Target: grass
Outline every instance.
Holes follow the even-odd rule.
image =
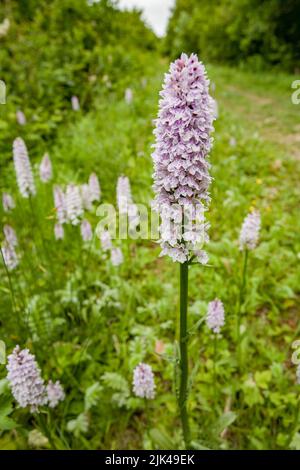
[[[216,123],[214,150],[211,155],[213,182],[211,190],[212,201],[209,213],[211,242],[207,245],[211,267],[192,267],[190,277],[189,328],[198,324],[189,340],[191,385],[189,408],[194,446],[200,448],[279,449],[290,445],[291,428],[294,448],[300,445],[294,420],[299,392],[295,383],[295,368],[290,361],[292,340],[299,336],[299,262],[300,252],[298,119],[300,107],[291,104],[291,76],[258,75],[224,67],[208,66],[209,76],[216,86],[215,96],[218,102],[220,115]],[[29,227],[30,211],[21,199],[16,213],[5,217],[18,230],[25,255],[21,270],[12,276],[19,294],[18,307],[27,316],[24,320],[25,329],[19,329],[11,314],[8,286],[2,275],[1,327],[0,332],[9,350],[18,342],[28,345],[35,353],[46,377],[55,375],[64,385],[68,396],[52,418],[51,433],[57,448],[180,448],[182,444],[173,386],[173,369],[176,354],[174,325],[178,315],[179,268],[168,259],[158,258],[159,249],[152,241],[124,242],[125,263],[118,269],[112,267],[97,247],[83,247],[76,229],[70,230],[60,246],[53,241],[53,209],[51,189],[40,186],[38,192],[44,196],[36,199],[36,215],[43,228],[51,262],[39,258],[41,242],[37,231]],[[138,79],[131,85],[135,96],[131,106],[115,95],[95,102],[92,110],[85,114],[77,113],[71,123],[62,125],[52,146],[48,149],[54,165],[56,183],[84,182],[92,170],[100,177],[104,202],[115,202],[115,186],[120,173],[130,177],[135,202],[150,203],[153,196],[151,150],[153,121],[157,111],[158,93],[168,62],[161,61],[148,68],[146,87]],[[243,258],[238,247],[239,230],[244,218],[253,207],[259,209],[262,216],[261,243],[250,255],[246,298],[242,312],[241,373],[236,362],[235,325]],[[157,397],[146,409],[142,401],[131,395],[132,370],[140,360],[153,365],[157,386]],[[223,300],[227,321],[222,337],[218,342],[217,361],[214,368],[214,342],[205,325],[200,322],[210,301],[217,297]],[[29,431],[38,426],[25,411],[15,410],[14,417],[19,426],[1,434],[0,448],[25,448]],[[54,285],[54,295],[50,288],[50,276]],[[96,225],[97,219],[94,214],[90,220]],[[216,373],[217,387],[212,383]],[[6,172],[12,176],[11,166]]]

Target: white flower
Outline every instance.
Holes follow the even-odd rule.
[[[13,395],[20,407],[24,408],[30,406],[31,411],[34,412],[38,411],[38,407],[47,403],[47,396],[44,381],[41,377],[41,373],[34,356],[30,353],[28,349],[21,350],[19,346],[16,346],[11,355],[8,356],[8,361],[7,368],[8,372],[7,377],[11,387]]]
[[[52,179],[52,166],[50,158],[48,154],[46,153],[43,157],[41,162],[39,170],[40,176],[41,181],[46,183],[47,182]]]
[[[117,247],[118,248],[112,248],[111,251],[111,261],[114,267],[115,265],[116,267],[122,264],[123,262],[123,255],[121,249]]]
[[[155,397],[155,388],[154,377],[151,366],[147,364],[141,363],[134,369],[133,378],[133,390],[136,396],[141,398],[152,399]]]
[[[73,184],[68,184],[66,191],[66,205],[67,219],[72,225],[76,225],[80,223],[80,218],[83,214],[82,201],[79,187]]]
[[[85,220],[82,221],[81,226],[81,235],[84,242],[92,240],[93,234],[91,225],[89,221],[85,219]]]
[[[206,321],[208,328],[212,330],[216,334],[220,333],[220,329],[224,326],[225,320],[224,308],[223,304],[220,299],[215,299],[209,303],[207,313]]]
[[[53,408],[57,406],[59,402],[64,400],[65,398],[65,394],[63,388],[60,383],[61,382],[57,381],[54,383],[50,380],[47,385],[46,388],[48,403],[50,408]]]
[[[14,140],[13,147],[13,152],[14,164],[16,173],[17,181],[21,195],[27,199],[30,195],[35,195],[36,191],[30,162],[26,146],[24,141],[19,137]]]
[[[245,219],[241,228],[239,241],[240,245],[240,250],[247,249],[251,250],[255,249],[258,243],[259,239],[259,235],[261,223],[261,219],[259,211],[254,211],[248,215]]]
[[[13,198],[10,194],[6,193],[3,193],[2,198],[2,200],[3,208],[5,212],[9,212],[11,210],[15,208],[15,203]]]

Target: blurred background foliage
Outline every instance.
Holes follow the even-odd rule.
[[[167,52],[175,57],[183,50],[187,52],[197,51],[204,60],[233,64],[246,64],[257,70],[269,66],[279,66],[291,71],[299,69],[300,51],[300,0],[176,0],[176,4],[169,24],[165,47]]]

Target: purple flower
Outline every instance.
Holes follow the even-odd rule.
[[[259,239],[259,235],[261,224],[261,219],[259,211],[253,211],[246,217],[241,228],[239,242],[240,246],[240,250],[246,249],[251,250],[255,249],[258,243]]]
[[[18,124],[23,126],[26,125],[26,118],[24,113],[20,110],[19,109],[16,113],[16,117]]]
[[[118,248],[112,248],[111,251],[111,261],[112,265],[116,267],[122,264],[123,262],[123,255],[121,249],[117,247]]]
[[[63,225],[59,224],[61,223],[56,223],[54,227],[54,235],[56,240],[60,240],[64,238],[64,230]]]
[[[48,154],[47,153],[43,156],[39,169],[40,177],[41,181],[45,183],[52,179],[52,166],[50,158]]]
[[[85,219],[85,220],[82,221],[80,229],[81,229],[81,234],[83,241],[88,241],[92,240],[93,234],[91,225],[89,221]]]
[[[103,230],[101,233],[100,237],[102,250],[104,251],[108,251],[112,249],[112,245],[110,232],[107,230]]]
[[[89,184],[82,184],[80,188],[81,193],[82,203],[84,209],[89,211],[92,210],[92,197],[90,188]]]
[[[14,140],[13,147],[13,152],[14,164],[16,173],[17,181],[21,195],[26,198],[36,193],[34,181],[30,162],[26,146],[24,141],[19,137]]]
[[[215,299],[209,303],[207,312],[206,321],[208,328],[217,334],[220,333],[220,329],[224,326],[225,320],[224,308],[223,304],[220,299]]]
[[[57,185],[58,186],[55,186],[53,191],[55,210],[56,208],[56,213],[57,219],[60,225],[63,225],[67,220],[67,212],[66,201],[66,197],[61,187]]]
[[[2,198],[2,200],[3,208],[5,212],[9,212],[11,210],[15,208],[15,203],[13,198],[10,194],[6,193],[3,193]]]
[[[133,390],[136,396],[141,398],[152,399],[155,397],[155,388],[154,377],[151,366],[147,364],[141,363],[134,369],[133,376]]]
[[[15,230],[9,225],[4,225],[3,230],[5,238],[6,244],[12,247],[16,247],[18,244],[18,242]]]
[[[204,213],[210,200],[208,190],[211,180],[209,172],[210,167],[208,157],[212,144],[211,132],[213,131],[213,101],[209,94],[209,84],[203,64],[199,62],[197,56],[193,54],[189,57],[183,53],[180,58],[170,65],[170,71],[165,77],[160,103],[160,107],[154,133],[156,137],[155,150],[152,156],[154,163],[154,190],[156,194],[154,203],[154,207],[161,215],[161,239],[162,255],[167,254],[175,261],[182,263],[188,260],[193,252],[200,249],[208,239],[207,233],[208,225],[204,219]]]
[[[64,400],[65,396],[64,390],[59,381],[57,381],[54,383],[50,380],[47,385],[46,389],[48,402],[50,408],[53,408],[57,406],[59,402]]]
[[[133,202],[131,190],[129,178],[125,176],[119,176],[117,184],[117,203],[120,214],[128,214],[129,228],[133,230],[139,225],[140,221],[139,213],[136,204]]]
[[[35,412],[38,411],[38,407],[47,403],[47,396],[44,381],[41,377],[41,373],[34,356],[30,353],[28,349],[21,350],[19,346],[16,346],[11,355],[8,356],[8,361],[7,368],[8,372],[7,377],[11,387],[13,395],[20,407],[24,408],[30,405],[31,412]]]
[[[88,181],[90,191],[91,199],[92,202],[96,201],[100,201],[101,195],[101,190],[99,180],[96,174],[94,173],[92,173],[89,178],[89,183]]]
[[[68,184],[66,191],[66,206],[67,218],[69,222],[73,225],[79,224],[80,218],[83,214],[82,200],[81,198],[80,191],[79,187],[73,184]]]
[[[125,91],[125,100],[127,104],[131,104],[133,100],[133,93],[131,89],[129,88],[128,87]]]
[[[78,97],[76,96],[72,96],[71,101],[71,103],[73,111],[78,111],[80,110],[80,106]]]
[[[14,246],[8,245],[10,244],[5,243],[1,248],[2,255],[4,260],[4,262],[8,270],[11,271],[17,267],[19,263],[19,260],[16,252]]]

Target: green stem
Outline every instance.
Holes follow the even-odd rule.
[[[244,253],[244,259],[243,268],[242,281],[240,289],[240,293],[238,306],[237,317],[236,325],[237,329],[236,331],[237,345],[237,352],[238,364],[240,364],[240,336],[241,318],[241,314],[242,306],[244,302],[246,285],[247,277],[248,254],[248,252],[247,248]]]
[[[218,335],[214,334],[214,349],[213,366],[213,384],[214,396],[215,402],[217,397],[216,376],[217,376],[216,371],[217,352],[217,336]]]
[[[183,435],[186,448],[189,449],[190,437],[190,433],[187,409],[187,398],[188,392],[187,388],[188,382],[188,360],[187,329],[187,318],[188,296],[188,262],[180,264],[180,379],[179,402],[180,415],[182,424]]]
[[[15,295],[12,282],[10,273],[5,261],[4,255],[3,254],[2,249],[0,246],[1,255],[3,262],[6,274],[8,279],[10,291],[12,308],[13,313],[16,317],[16,319],[18,314],[17,310],[15,298]]]

